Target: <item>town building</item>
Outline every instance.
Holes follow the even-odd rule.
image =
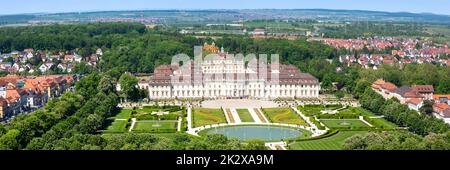
[[[0,119],[12,116],[25,112],[33,110],[43,106],[49,99],[55,97],[59,97],[65,91],[70,90],[74,82],[74,78],[70,75],[52,75],[35,77],[31,76],[27,77],[23,76],[19,76],[10,74],[4,77],[0,77]]]
[[[413,85],[412,87],[404,86],[399,88],[392,83],[386,82],[382,79],[379,79],[372,83],[372,89],[381,95],[386,99],[395,98],[399,100],[401,104],[407,105],[409,109],[419,112],[420,108],[424,105],[424,100],[429,100],[433,102],[433,115],[438,118],[444,120],[445,122],[450,124],[450,94],[434,94],[434,89],[432,85]]]

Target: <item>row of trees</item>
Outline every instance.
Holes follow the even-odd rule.
[[[364,69],[359,70],[361,77],[367,80],[372,82],[379,78],[382,78],[386,81],[394,83],[398,86],[425,85],[434,85],[436,93],[441,93],[445,94],[450,93],[450,67],[434,65],[432,64],[407,64],[403,66],[395,65],[382,65],[378,70]]]
[[[362,135],[359,134],[351,137],[346,140],[344,146],[345,149],[354,150],[450,150],[450,133],[448,132],[444,134],[438,134],[432,133],[424,137],[405,131],[393,131],[389,132],[377,133],[373,132]]]
[[[363,94],[357,94],[360,98],[360,102],[363,107],[375,113],[380,115],[384,115],[386,119],[397,124],[398,125],[404,127],[408,127],[409,130],[417,134],[425,136],[431,133],[445,133],[450,130],[450,126],[440,119],[434,117],[429,115],[423,114],[419,114],[415,111],[409,109],[406,105],[400,104],[400,102],[394,99],[385,100],[382,96],[375,92],[369,87],[367,87]]]

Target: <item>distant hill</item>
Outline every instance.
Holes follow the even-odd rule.
[[[356,10],[309,9],[244,9],[242,10],[155,10],[105,11],[83,12],[58,13],[40,14],[32,14],[6,15],[0,16],[0,25],[13,24],[37,24],[60,23],[106,22],[115,22],[119,21],[152,23],[171,24],[185,24],[219,22],[227,22],[243,20],[265,20],[270,19],[293,20],[308,20],[331,21],[340,22],[363,21],[396,22],[402,23],[406,22],[423,23],[427,23],[450,24],[450,15],[441,15],[429,13],[388,12]]]

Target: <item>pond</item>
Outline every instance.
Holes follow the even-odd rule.
[[[222,134],[230,138],[236,138],[240,140],[250,140],[255,139],[267,141],[279,141],[285,139],[289,139],[299,137],[306,134],[299,129],[295,129],[287,127],[269,126],[229,126],[227,127],[223,127],[213,128],[205,130],[207,134]]]

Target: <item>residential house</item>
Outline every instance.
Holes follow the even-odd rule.
[[[435,103],[446,103],[450,105],[450,94],[435,94],[434,96],[433,94],[433,99]]]
[[[405,104],[406,102],[407,101],[415,98],[417,99],[421,99],[425,98],[412,88],[406,86],[402,86],[402,87],[396,89],[391,95],[399,100],[401,104]]]
[[[414,85],[413,84],[412,89],[417,92],[421,95],[427,100],[429,100],[433,99],[433,97],[434,89],[432,85]]]
[[[423,100],[422,100],[419,98],[414,98],[407,100],[406,103],[407,104],[409,109],[417,111],[419,111],[419,110],[423,105]]]
[[[45,72],[49,70],[50,70],[53,65],[53,63],[52,62],[48,62],[43,64],[39,67],[39,69],[41,72]]]
[[[443,119],[445,122],[450,124],[450,106],[448,104],[444,103],[433,104],[433,115],[438,118],[441,119]]]

